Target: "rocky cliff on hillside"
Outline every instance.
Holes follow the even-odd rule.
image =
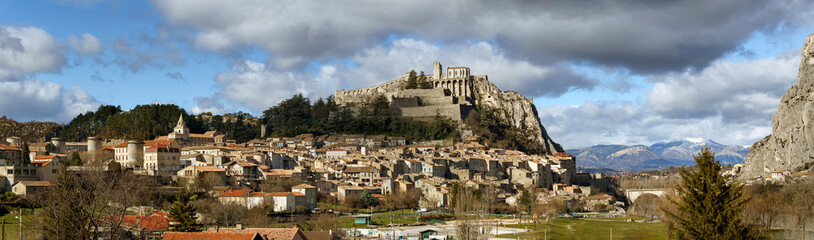
[[[542,125],[538,116],[536,108],[531,100],[516,92],[510,91],[502,91],[485,77],[478,76],[474,78],[473,90],[476,102],[482,105],[496,110],[499,120],[507,123],[511,126],[527,133],[524,140],[531,142],[542,147],[546,153],[551,154],[563,151],[562,147],[551,139]]]
[[[45,141],[45,138],[56,136],[57,132],[60,128],[59,124],[51,122],[18,122],[12,119],[4,117],[0,117],[0,141],[4,141],[6,138],[14,136],[22,138],[23,141]]]
[[[418,77],[428,85],[420,89],[406,87],[417,77],[409,73],[403,77],[375,86],[365,88],[335,91],[334,101],[341,106],[352,106],[367,103],[379,96],[386,97],[401,116],[420,120],[433,119],[438,115],[449,118],[458,123],[464,139],[474,132],[488,133],[497,147],[506,146],[534,153],[551,154],[562,152],[562,147],[550,138],[541,123],[535,106],[530,99],[512,91],[502,91],[490,81],[486,75],[470,75],[467,67],[448,68],[445,75],[439,62],[434,62],[433,75]],[[480,116],[480,125],[485,121],[493,123],[498,122],[485,131],[482,126],[472,126],[464,121],[479,106],[490,113],[487,120]]]
[[[772,120],[772,134],[754,144],[746,160],[740,176],[744,179],[749,179],[765,175],[776,170],[785,170],[796,172],[811,170],[814,165],[814,34],[807,37],[803,46],[800,65],[796,84],[790,87],[780,101],[779,107]]]

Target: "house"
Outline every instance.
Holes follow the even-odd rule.
[[[198,176],[203,175],[203,179],[208,179],[213,181],[218,186],[226,184],[227,181],[226,172],[225,170],[212,166],[194,166],[189,166],[182,169],[177,172],[177,176],[183,178],[190,179],[188,180],[198,179]]]
[[[316,187],[311,185],[305,184],[302,184],[292,187],[292,192],[296,193],[300,193],[303,195],[295,195],[295,201],[297,206],[301,206],[306,208],[310,210],[316,208]]]
[[[247,232],[243,233],[227,232],[166,232],[163,236],[163,240],[265,240],[260,234],[256,233]],[[305,239],[303,238],[290,238],[293,239]],[[274,238],[275,240],[284,238]]]
[[[144,149],[144,158],[143,169],[147,171],[149,175],[156,176],[161,176],[168,177],[176,174],[177,171],[180,170],[180,162],[181,154],[179,148],[166,145],[155,145]]]
[[[20,196],[31,195],[35,195],[39,194],[44,193],[52,189],[53,185],[50,181],[19,181],[12,186],[12,192]]]
[[[261,179],[261,173],[257,165],[246,161],[238,160],[240,161],[234,161],[226,165],[228,172],[231,176],[235,177],[237,181],[246,182],[257,181]]]
[[[347,154],[348,151],[344,149],[338,148],[334,148],[336,149],[327,150],[325,154],[326,154],[326,158],[331,159],[337,159],[344,158]]]
[[[0,165],[0,180],[4,180],[3,186],[3,191],[11,191],[11,186],[19,181],[39,181],[37,165],[33,164],[28,164],[24,165]]]
[[[7,164],[8,163],[19,163],[22,158],[21,152],[22,154],[22,152],[20,148],[14,147],[10,145],[6,145],[0,144],[0,161],[5,160]]]
[[[212,228],[208,229],[206,233],[224,233],[239,234],[252,233],[257,234],[263,239],[272,240],[270,239],[279,240],[312,240],[305,237],[304,233],[297,228],[296,227],[292,228],[243,228],[239,225],[238,227],[234,228]],[[200,238],[203,239],[211,239],[209,238]]]
[[[122,217],[120,226],[124,231],[128,232],[132,235],[137,237],[137,239],[160,239],[163,234],[169,229],[169,219],[166,212],[161,211],[157,211],[147,215],[130,215]],[[111,217],[110,220],[118,220],[118,217]]]
[[[351,179],[351,181],[364,183],[368,185],[372,185],[375,179],[375,178],[379,176],[378,170],[374,167],[370,166],[362,166],[360,167],[346,167],[343,173],[345,178]]]

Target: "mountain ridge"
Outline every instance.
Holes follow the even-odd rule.
[[[565,151],[577,157],[578,166],[586,168],[595,168],[621,170],[635,170],[656,169],[662,167],[689,165],[695,165],[692,156],[705,146],[710,147],[712,151],[716,153],[716,159],[723,164],[738,164],[743,162],[750,149],[735,145],[724,145],[709,139],[685,138],[686,139],[663,142],[658,142],[649,146],[643,145],[624,145],[604,144],[567,149]]]

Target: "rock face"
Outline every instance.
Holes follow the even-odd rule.
[[[501,91],[491,82],[484,76],[475,76],[473,90],[475,102],[495,109],[497,114],[501,119],[517,129],[521,129],[529,133],[526,140],[543,147],[548,154],[563,152],[562,146],[554,142],[548,135],[545,129],[540,122],[536,108],[531,100],[516,92],[510,91]]]
[[[772,134],[754,144],[746,159],[740,175],[741,179],[749,179],[766,175],[770,172],[777,170],[787,170],[793,173],[812,169],[814,165],[814,34],[807,37],[803,47],[800,65],[796,84],[790,87],[781,99],[777,111],[772,120]]]
[[[552,154],[564,151],[562,147],[551,139],[540,122],[536,108],[531,100],[516,92],[510,91],[500,91],[485,75],[469,76],[469,68],[461,67],[448,68],[447,74],[441,74],[441,66],[436,61],[433,74],[427,79],[431,89],[404,89],[408,76],[402,77],[380,85],[366,88],[349,90],[340,90],[336,91],[334,100],[340,105],[345,106],[363,103],[380,95],[384,96],[390,100],[392,106],[404,117],[419,119],[433,119],[437,114],[451,119],[461,124],[462,137],[466,138],[468,134],[467,127],[463,123],[468,113],[478,105],[491,108],[497,116],[498,120],[522,131],[525,135],[518,141],[534,143],[536,149],[542,149],[543,153]]]

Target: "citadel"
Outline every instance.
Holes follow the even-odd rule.
[[[386,97],[401,116],[420,120],[434,117],[439,114],[459,122],[463,120],[468,112],[472,110],[477,98],[474,92],[474,81],[488,81],[487,75],[471,76],[469,67],[448,67],[444,73],[441,63],[436,61],[433,65],[433,72],[431,76],[426,76],[432,88],[428,89],[403,89],[409,77],[410,71],[405,76],[377,86],[350,90],[336,90],[335,95],[335,101],[340,105],[345,106],[363,103],[369,101],[374,97],[381,95]]]

